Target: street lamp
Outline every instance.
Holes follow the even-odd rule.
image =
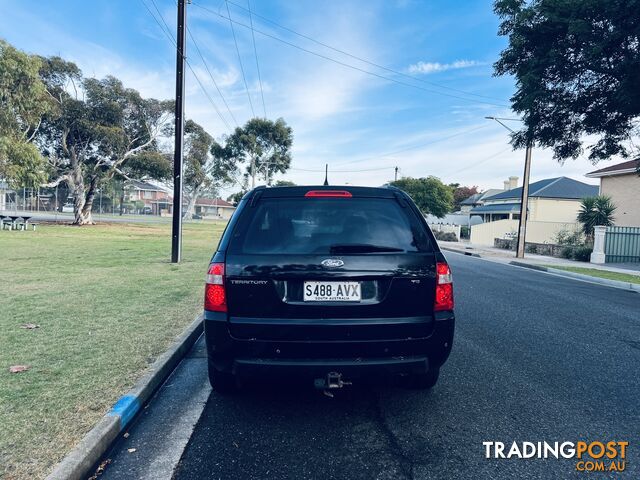
[[[529,140],[526,147],[524,173],[523,183],[521,197],[521,205],[517,240],[516,257],[519,258],[524,258],[526,233],[527,214],[529,187],[529,182],[531,162],[531,156],[532,144]],[[501,121],[501,120],[505,120],[509,121],[514,120],[519,121],[519,119],[500,118],[491,116],[487,116],[486,119],[494,120],[513,133],[516,132]]]

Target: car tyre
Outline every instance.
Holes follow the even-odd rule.
[[[440,368],[430,368],[427,373],[413,374],[406,377],[405,386],[412,389],[416,389],[425,390],[430,389],[435,386],[439,377]]]
[[[209,369],[209,379],[212,389],[216,392],[223,394],[227,394],[232,393],[236,391],[238,387],[235,375],[231,373],[227,372],[223,372],[216,369],[210,366]]]

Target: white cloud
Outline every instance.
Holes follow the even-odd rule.
[[[414,74],[428,74],[450,70],[461,69],[482,65],[484,63],[473,60],[458,60],[451,63],[428,62],[420,61],[407,67],[408,72]]]

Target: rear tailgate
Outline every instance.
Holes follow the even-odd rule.
[[[233,233],[225,260],[228,313],[231,333],[237,338],[320,339],[416,338],[429,336],[432,321],[435,285],[435,253],[425,226],[410,207],[401,203],[394,195],[387,198],[310,198],[302,197],[264,198],[244,211]],[[305,282],[321,282],[308,285],[340,285],[358,289],[358,299],[310,301],[304,297]]]

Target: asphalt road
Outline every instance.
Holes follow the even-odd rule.
[[[201,344],[166,384],[131,430],[128,438],[115,447],[104,478],[168,478],[173,470],[173,479],[334,479],[601,478],[602,474],[576,473],[576,459],[485,459],[483,442],[564,441],[628,441],[626,471],[617,478],[639,478],[640,465],[640,294],[450,253],[448,259],[453,269],[456,299],[457,330],[451,357],[442,370],[438,385],[430,392],[408,390],[390,385],[357,386],[339,391],[334,398],[295,386],[272,388],[258,385],[232,397],[219,396],[206,390],[206,362]],[[203,410],[196,424],[194,411]],[[157,460],[170,458],[163,467]]]

